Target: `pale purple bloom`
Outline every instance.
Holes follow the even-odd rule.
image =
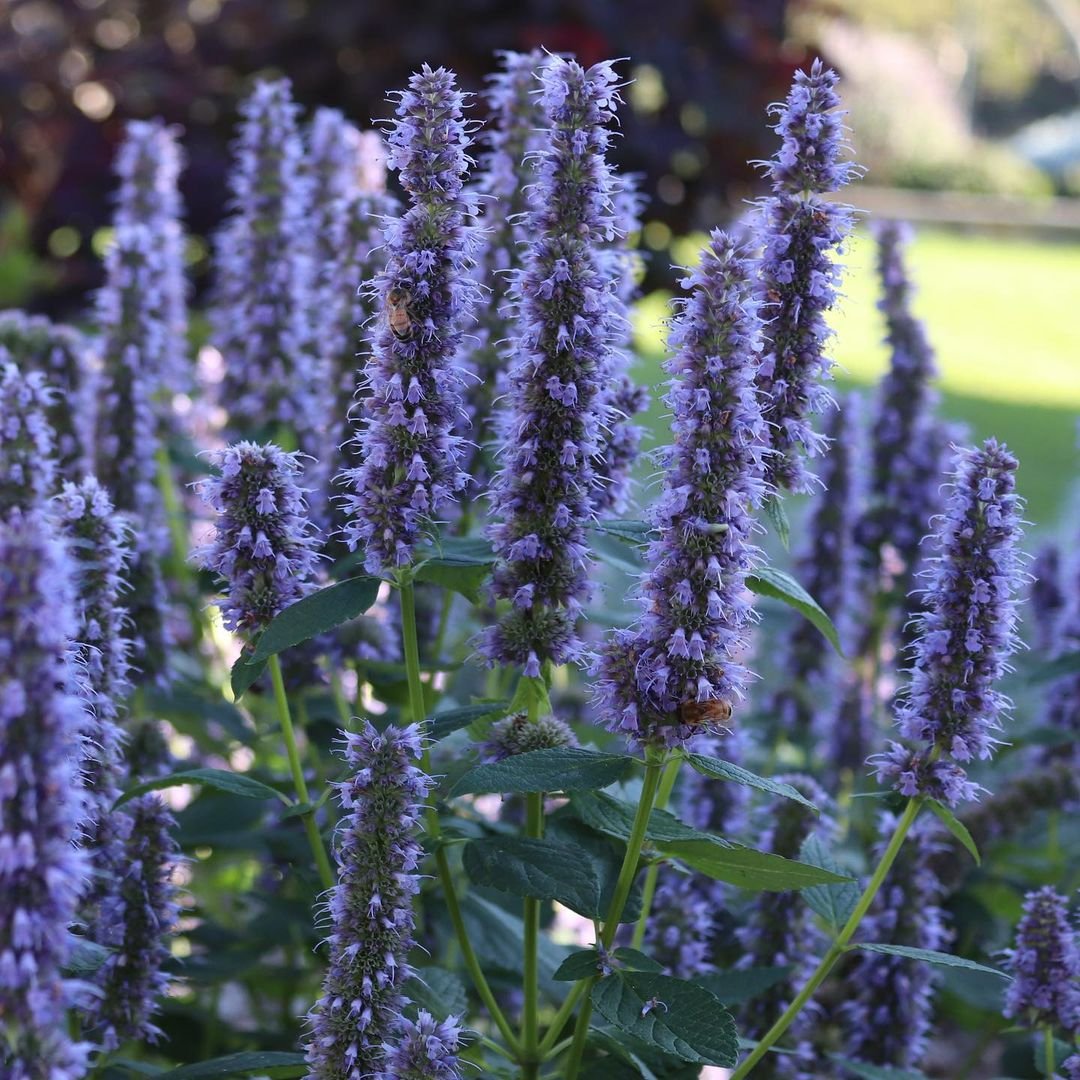
[[[55,392],[47,383],[43,373],[16,367],[5,350],[0,349],[0,514],[5,514],[14,508],[29,510],[43,505],[54,493],[56,485],[56,465],[54,453],[54,434],[46,415],[55,401]]]
[[[462,1076],[457,1056],[463,1029],[455,1016],[438,1022],[427,1010],[420,1010],[415,1021],[402,1016],[394,1038],[384,1046],[385,1058],[381,1070],[376,1073],[377,1080],[458,1080]]]
[[[933,992],[941,977],[937,967],[895,955],[857,952],[855,962],[845,973],[845,1001],[839,1012],[845,1035],[844,1055],[876,1065],[909,1068],[917,1066],[925,1052],[933,1017]],[[941,951],[951,939],[940,904],[945,892],[934,870],[934,861],[945,849],[943,830],[935,820],[927,816],[914,824],[889,874],[860,927],[858,940]],[[879,840],[873,852],[873,863],[878,862],[894,832],[898,818],[885,812],[879,822]]]
[[[413,898],[419,890],[419,866],[423,851],[415,835],[432,781],[414,763],[422,754],[421,737],[417,725],[378,732],[367,723],[361,732],[344,734],[346,760],[352,777],[338,786],[344,815],[338,827],[335,854],[338,866],[338,883],[331,891],[328,904],[331,923],[328,965],[322,995],[310,1013],[307,1052],[310,1080],[366,1080],[395,1059],[387,1057],[386,1045],[395,1038],[404,1002],[401,986],[413,973],[407,957],[414,944]]]
[[[1029,593],[1031,608],[1030,620],[1033,649],[1042,654],[1050,653],[1058,644],[1059,622],[1067,606],[1066,595],[1063,586],[1062,550],[1058,544],[1048,541],[1040,547],[1034,558],[1031,569],[1033,579]]]
[[[1041,747],[1037,753],[1043,762],[1055,759],[1080,761],[1080,743],[1074,740],[1080,732],[1080,674],[1069,673],[1053,681],[1047,689],[1045,711],[1045,725],[1060,735],[1061,740],[1058,744]],[[1051,639],[1053,656],[1061,656],[1080,650],[1080,555],[1075,555],[1063,569],[1057,582],[1060,605],[1054,617],[1037,610],[1033,612],[1037,632]],[[1052,625],[1048,627],[1040,625],[1041,619],[1049,617]],[[1034,607],[1035,587],[1032,588],[1032,606]],[[1040,570],[1046,575],[1045,560]],[[1044,578],[1042,582],[1044,592],[1048,581]]]
[[[71,1040],[65,1014],[72,993],[60,972],[69,955],[69,927],[86,884],[87,856],[72,844],[84,812],[83,793],[77,770],[81,738],[89,723],[69,645],[76,631],[73,569],[65,544],[56,536],[55,525],[39,512],[23,514],[14,509],[0,519],[0,794],[0,1010],[6,1034],[0,1041],[0,1073],[9,1080],[74,1080],[85,1075],[87,1047]]]
[[[394,300],[404,316],[395,327],[388,316],[381,318],[372,336],[373,354],[367,363],[359,439],[362,464],[349,472],[347,543],[364,548],[367,570],[375,574],[410,564],[415,547],[469,480],[460,467],[461,438],[453,433],[461,412],[460,372],[455,363],[466,322],[471,318],[476,287],[468,273],[475,244],[473,195],[463,190],[469,166],[469,125],[463,115],[465,99],[450,71],[424,66],[400,95],[389,137],[390,162],[411,202],[403,217],[384,220],[386,267],[370,286],[381,313]]]
[[[215,535],[191,556],[201,566],[217,573],[225,583],[225,594],[219,602],[226,628],[250,636],[264,629],[275,615],[313,590],[318,536],[306,513],[301,455],[285,452],[272,444],[241,442],[211,455],[211,461],[221,473],[202,482],[202,497],[218,513]]]
[[[1071,1055],[1063,1064],[1062,1071],[1065,1080],[1080,1080],[1080,1054]]]
[[[829,376],[833,361],[823,351],[831,332],[824,318],[837,299],[840,268],[830,253],[840,251],[851,227],[851,210],[824,197],[846,185],[856,173],[856,165],[839,160],[845,148],[835,73],[815,60],[809,73],[797,72],[786,102],[770,109],[779,119],[774,128],[784,141],[778,154],[765,165],[774,193],[760,203],[756,228],[763,250],[758,267],[765,323],[764,348],[757,379],[769,428],[768,439],[774,452],[766,459],[767,479],[777,487],[797,492],[812,491],[813,479],[802,457],[817,457],[824,449],[824,441],[811,430],[809,416],[826,411],[831,400],[821,381]]]
[[[736,706],[750,675],[742,665],[754,610],[744,580],[760,558],[750,539],[759,527],[751,515],[767,491],[762,478],[762,419],[753,381],[757,354],[758,326],[745,257],[725,233],[715,232],[699,266],[684,282],[692,289],[674,323],[669,342],[675,355],[664,366],[672,376],[665,402],[673,413],[674,445],[660,455],[666,469],[662,493],[649,515],[659,537],[649,542],[647,570],[640,587],[643,614],[635,627],[615,631],[600,660],[599,700],[604,723],[636,741],[678,744],[701,732],[700,723],[683,718],[682,709],[712,702]]]
[[[934,540],[938,555],[926,559],[925,611],[920,615],[910,685],[896,708],[900,735],[916,744],[912,749],[894,742],[876,761],[878,779],[891,782],[904,796],[928,795],[952,805],[977,797],[978,786],[967,778],[964,767],[970,760],[990,758],[999,741],[994,737],[1009,703],[995,687],[1016,647],[1016,592],[1023,579],[1018,547],[1020,502],[1014,490],[1017,460],[992,438],[979,449],[959,450],[948,502]]]

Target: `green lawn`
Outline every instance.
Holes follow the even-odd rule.
[[[1019,488],[1029,501],[1027,517],[1038,525],[1055,524],[1080,460],[1075,448],[1077,416],[1080,412],[1080,243],[1059,243],[925,230],[917,236],[912,248],[912,270],[919,287],[916,311],[925,318],[938,353],[945,413],[968,422],[976,438],[992,434],[1005,440],[1021,459]],[[867,386],[878,378],[887,364],[877,300],[873,241],[861,231],[850,246],[844,299],[833,317],[838,386]],[[665,296],[654,293],[642,301],[636,319],[637,345],[641,358],[637,377],[654,385],[659,376]],[[648,418],[657,441],[665,439],[662,407],[655,401]],[[691,258],[701,237],[682,240],[676,256],[681,262]]]

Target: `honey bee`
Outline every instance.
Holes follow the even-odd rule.
[[[729,723],[732,716],[732,704],[725,699],[712,699],[704,701],[686,701],[681,704],[679,709],[681,722],[689,726],[723,726]]]
[[[407,290],[400,288],[393,288],[387,293],[386,304],[387,314],[389,325],[394,335],[400,340],[406,340],[412,336],[412,313],[410,308],[411,296]]]

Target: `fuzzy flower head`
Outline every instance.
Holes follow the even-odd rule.
[[[671,377],[665,401],[673,413],[674,444],[661,457],[666,469],[662,493],[649,515],[658,535],[648,546],[648,568],[640,587],[644,614],[635,628],[615,632],[600,661],[599,699],[607,725],[637,741],[681,744],[704,728],[721,729],[750,677],[740,661],[747,650],[753,610],[744,579],[760,557],[750,540],[758,527],[751,515],[767,491],[762,478],[762,419],[753,381],[758,349],[757,325],[746,257],[727,234],[715,232],[700,265],[686,280],[692,290],[675,322],[669,341],[675,355],[664,364]]]
[[[338,788],[344,814],[337,831],[338,884],[332,890],[328,904],[331,923],[328,966],[321,996],[310,1014],[307,1059],[312,1080],[365,1080],[394,1062],[415,1064],[418,1049],[435,1049],[435,1043],[418,1044],[438,1031],[405,1033],[404,1042],[388,1052],[387,1044],[394,1046],[404,1000],[400,986],[412,973],[407,957],[414,944],[413,898],[419,890],[419,866],[423,848],[414,836],[432,780],[414,764],[423,752],[419,727],[391,728],[380,734],[368,723],[362,732],[345,734],[345,758],[352,776]]]
[[[798,71],[787,101],[771,110],[780,118],[774,128],[784,140],[780,152],[765,167],[775,193],[760,204],[757,229],[762,251],[758,267],[765,322],[764,349],[757,377],[770,427],[769,440],[774,452],[766,461],[769,480],[796,493],[812,491],[813,479],[801,458],[819,456],[825,443],[810,427],[810,416],[825,411],[831,400],[821,381],[828,377],[833,362],[823,352],[830,332],[824,316],[837,300],[840,270],[829,253],[840,250],[852,224],[850,210],[823,197],[849,183],[857,167],[839,159],[844,149],[835,74],[816,59],[809,74]]]
[[[10,355],[0,349],[0,514],[17,507],[27,509],[40,506],[53,494],[56,482],[56,467],[54,455],[54,435],[46,417],[56,395],[41,372],[23,370],[10,361]]]
[[[438,1022],[427,1010],[420,1010],[416,1020],[402,1018],[394,1041],[384,1045],[385,1057],[382,1069],[376,1075],[378,1080],[459,1080],[461,1074],[457,1053],[461,1041],[462,1027],[455,1016]]]
[[[492,724],[481,750],[481,755],[485,761],[496,762],[511,756],[536,750],[578,745],[578,741],[569,725],[556,717],[549,715],[543,716],[531,722],[526,712],[515,713]]]
[[[1020,536],[1020,501],[1014,490],[1017,460],[992,438],[980,448],[958,451],[951,493],[936,537],[937,555],[928,558],[923,603],[909,689],[896,710],[900,734],[917,745],[912,750],[895,743],[877,761],[878,778],[891,781],[903,795],[928,795],[952,805],[976,797],[978,787],[967,779],[963,766],[974,759],[989,759],[998,743],[995,735],[1008,702],[995,687],[1016,647],[1016,592],[1023,578],[1017,546]]]
[[[461,413],[460,372],[455,362],[474,303],[475,285],[468,273],[476,240],[472,225],[473,199],[463,188],[469,166],[469,125],[463,114],[465,100],[451,72],[424,66],[399,96],[389,136],[390,162],[411,202],[403,218],[384,222],[386,267],[371,285],[383,317],[373,335],[373,354],[368,363],[359,444],[363,464],[346,474],[352,493],[345,501],[351,519],[345,530],[350,548],[363,547],[369,572],[379,573],[410,564],[416,544],[469,479],[459,466],[460,437],[453,433]]]
[[[217,573],[225,582],[225,595],[219,603],[226,627],[249,636],[262,630],[281,610],[312,591],[318,537],[306,514],[300,454],[284,452],[275,445],[241,442],[211,455],[211,463],[220,469],[220,475],[202,482],[202,497],[219,515],[213,539],[192,555],[199,565]]]
[[[1006,992],[1005,1016],[1033,1029],[1050,1026],[1074,1035],[1080,1028],[1080,951],[1076,930],[1068,916],[1067,901],[1050,886],[1026,894],[1023,916],[1017,928],[1015,947],[1007,952],[1008,966],[1014,977]]]
[[[61,972],[69,953],[68,925],[73,921],[87,870],[84,854],[72,845],[84,812],[77,766],[81,738],[89,718],[77,693],[78,683],[69,648],[75,633],[73,566],[52,522],[39,513],[11,511],[0,521],[0,694],[0,905],[0,1009],[6,1037],[0,1040],[0,1075],[28,1080],[43,1076],[75,1080],[83,1075],[87,1048],[69,1041],[65,1012],[69,992]]]
[[[488,530],[499,560],[494,573],[494,596],[510,601],[510,608],[479,642],[488,662],[519,665],[529,677],[538,677],[545,662],[559,665],[581,659],[584,650],[575,626],[591,590],[586,529],[592,510],[603,379],[610,366],[610,346],[606,314],[611,280],[603,271],[596,246],[615,237],[611,203],[613,179],[606,157],[619,98],[616,73],[609,62],[584,69],[577,63],[553,57],[541,68],[539,98],[547,131],[544,148],[536,156],[537,175],[525,227],[530,238],[522,270],[514,276],[511,297],[516,317],[508,408],[500,420],[500,468],[491,492],[499,518]]]

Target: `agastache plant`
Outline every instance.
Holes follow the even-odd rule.
[[[1079,745],[1074,738],[1080,730],[1080,674],[1070,673],[1052,681],[1046,695],[1046,725],[1059,735],[1058,743],[1038,748],[1039,757],[1044,762],[1056,759],[1077,761]],[[1062,604],[1053,621],[1053,653],[1059,657],[1075,651],[1080,643],[1080,559],[1071,559],[1063,575]],[[1045,633],[1047,628],[1039,628],[1038,633]]]
[[[896,711],[900,733],[916,745],[912,748],[895,742],[877,759],[877,778],[892,783],[903,795],[936,797],[951,806],[977,797],[978,786],[966,776],[965,765],[973,760],[990,758],[999,742],[995,736],[1008,703],[995,685],[1007,668],[1008,658],[1016,648],[1016,590],[1024,578],[1016,548],[1020,535],[1020,503],[1015,491],[1016,458],[991,438],[980,448],[958,451],[952,488],[936,540],[937,554],[928,559],[924,597],[926,608],[920,619],[910,684]]]
[[[494,576],[494,596],[509,601],[511,607],[481,639],[481,650],[490,663],[519,664],[527,677],[539,677],[545,662],[558,666],[581,658],[584,649],[575,627],[590,590],[586,526],[590,518],[599,432],[598,413],[603,378],[609,366],[605,290],[611,286],[601,267],[596,246],[613,236],[610,168],[605,157],[612,136],[608,129],[620,100],[614,68],[605,62],[584,70],[578,63],[552,57],[540,72],[540,98],[549,140],[537,157],[537,178],[525,227],[530,238],[523,269],[515,276],[512,295],[516,311],[516,332],[507,411],[502,420],[499,470],[491,494],[499,520],[488,529],[499,559]]]
[[[669,341],[676,355],[664,365],[672,377],[665,400],[673,414],[674,445],[660,456],[666,470],[662,492],[650,515],[658,536],[649,543],[647,570],[640,587],[643,614],[636,627],[615,632],[600,661],[598,690],[602,715],[609,728],[642,743],[681,744],[718,719],[721,725],[741,696],[749,676],[741,661],[746,650],[753,609],[744,581],[760,555],[750,540],[758,527],[752,515],[767,491],[762,476],[762,417],[753,381],[757,355],[758,329],[746,258],[727,234],[715,232],[699,266],[684,282],[692,290],[675,322]]]
[[[382,1071],[376,1074],[379,1080],[459,1080],[462,1074],[456,1053],[461,1041],[462,1027],[453,1016],[439,1022],[426,1010],[420,1009],[416,1021],[403,1017],[396,1033],[396,1042],[385,1045],[386,1056]]]
[[[469,166],[469,125],[463,114],[465,100],[449,70],[424,67],[400,94],[389,137],[392,167],[411,203],[403,218],[385,221],[386,267],[375,281],[381,309],[387,313],[373,332],[373,354],[365,370],[368,397],[364,400],[359,438],[362,464],[349,472],[347,540],[351,548],[362,547],[368,571],[375,573],[406,566],[412,561],[414,548],[469,479],[460,467],[461,439],[453,433],[461,408],[460,374],[455,363],[464,328],[471,315],[476,287],[467,274],[476,240],[471,223],[475,202],[463,188]]]
[[[40,372],[21,369],[14,364],[6,352],[0,350],[0,514],[5,514],[16,508],[30,509],[42,506],[54,492],[56,483],[56,468],[54,454],[54,435],[46,414],[55,401],[55,393]]]
[[[1029,594],[1032,611],[1030,620],[1032,647],[1038,652],[1045,654],[1054,649],[1058,642],[1059,620],[1068,605],[1062,582],[1063,572],[1061,548],[1056,543],[1046,542],[1037,550],[1031,568],[1032,582]]]
[[[853,222],[849,209],[825,197],[845,186],[858,173],[855,164],[841,160],[845,147],[835,72],[815,60],[809,73],[798,71],[786,101],[770,110],[778,119],[774,129],[782,137],[782,147],[764,167],[774,193],[761,202],[755,227],[763,250],[757,267],[763,304],[764,346],[757,379],[769,427],[768,439],[773,452],[766,460],[766,478],[777,488],[803,493],[812,490],[814,480],[802,458],[819,456],[826,444],[811,428],[810,417],[827,409],[831,400],[821,381],[829,377],[833,361],[824,352],[830,332],[824,317],[837,301],[840,270],[831,253],[839,253]]]
[[[75,632],[73,569],[66,546],[42,512],[10,510],[0,520],[0,643],[0,1018],[0,1074],[13,1080],[76,1080],[85,1075],[89,1047],[72,1039],[64,1013],[75,991],[61,972],[72,950],[68,934],[87,875],[86,857],[72,842],[85,813],[78,773],[80,742],[89,722],[70,648]]]

